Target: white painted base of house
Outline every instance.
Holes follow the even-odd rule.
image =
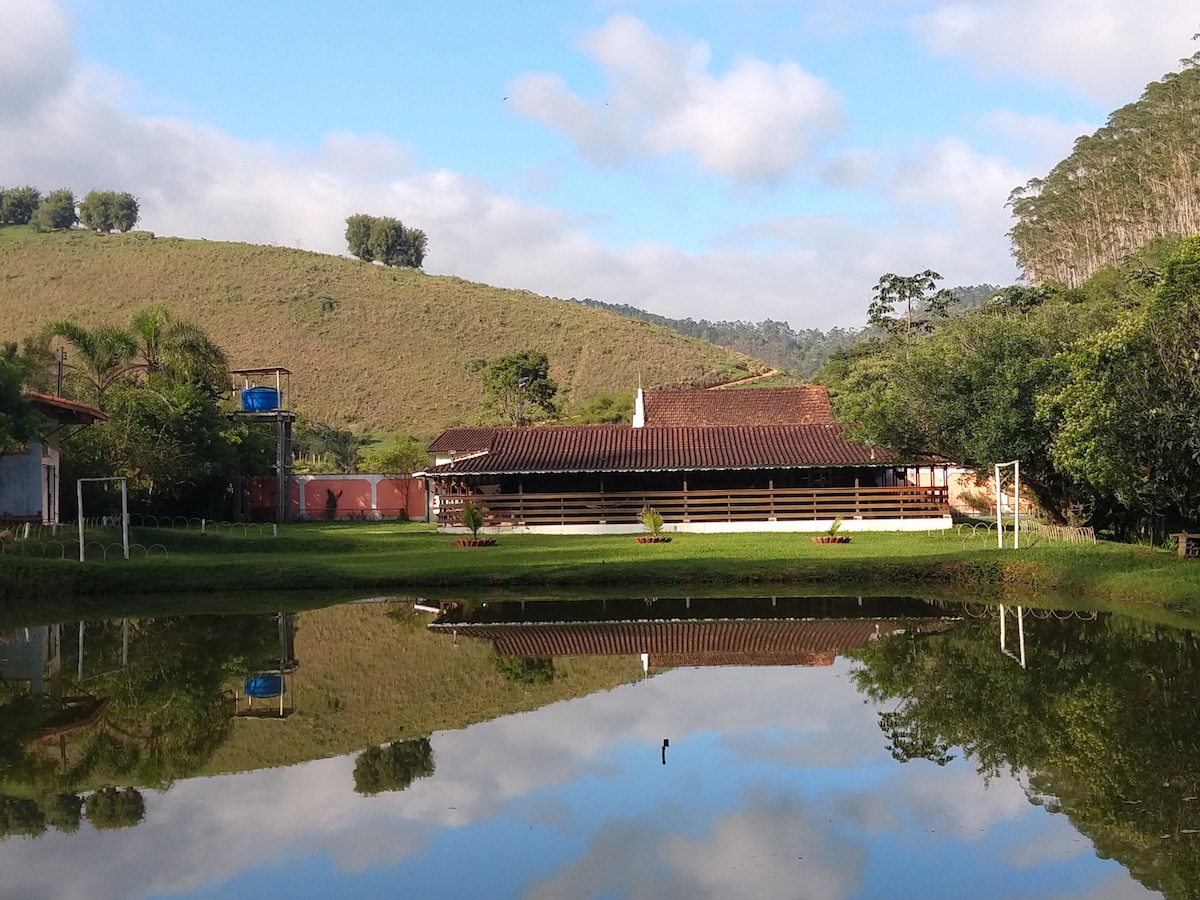
[[[825,533],[832,526],[832,520],[801,520],[797,521],[717,522],[673,523],[663,525],[662,534],[687,533],[762,533],[766,532],[795,533]],[[481,528],[479,533],[491,535],[518,534],[597,535],[646,534],[646,529],[639,524],[582,524],[570,525],[506,526]],[[936,517],[892,519],[843,519],[839,532],[890,531],[918,532],[949,529],[954,526],[950,515]],[[439,526],[438,532],[448,534],[470,534],[469,530],[462,527]]]

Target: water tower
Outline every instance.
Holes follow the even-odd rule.
[[[291,520],[291,495],[293,464],[292,447],[293,426],[297,417],[290,407],[290,370],[282,367],[257,368],[230,370],[235,384],[242,383],[238,392],[239,408],[235,409],[235,415],[275,424],[276,442],[275,484],[276,492],[276,522],[286,522]]]

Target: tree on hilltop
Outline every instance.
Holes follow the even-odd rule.
[[[126,192],[93,190],[89,192],[79,204],[79,219],[85,226],[101,233],[107,233],[113,231],[127,232],[135,226],[139,218],[139,202],[130,194]]]
[[[41,192],[36,188],[28,185],[14,188],[0,188],[0,224],[7,225],[26,225],[30,223],[41,201]]]
[[[51,192],[42,199],[33,217],[33,223],[39,231],[47,231],[65,229],[72,227],[78,222],[75,197],[71,189],[63,188]]]
[[[400,220],[393,217],[376,217],[364,214],[354,214],[346,219],[347,228],[345,233],[350,253],[364,262],[378,261],[387,266],[421,268],[427,250],[428,240],[426,235],[421,229],[405,227]]]

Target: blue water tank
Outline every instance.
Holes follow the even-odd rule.
[[[254,698],[269,698],[281,696],[284,689],[283,681],[280,675],[272,673],[261,673],[245,678],[244,691],[246,696]]]
[[[254,387],[241,390],[242,410],[248,412],[264,412],[273,411],[279,408],[279,390],[269,387]]]

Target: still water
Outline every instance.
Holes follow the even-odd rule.
[[[1200,647],[1191,631],[1091,612],[923,601],[905,597],[361,602],[279,615],[154,617],[83,623],[2,623],[0,643],[0,897],[438,897],[1071,898],[1200,897]]]

